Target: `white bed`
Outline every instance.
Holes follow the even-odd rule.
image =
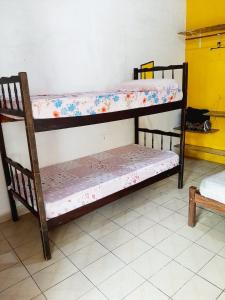
[[[200,188],[200,194],[205,197],[212,199],[225,204],[225,169],[224,171],[214,174],[205,178],[201,181]]]

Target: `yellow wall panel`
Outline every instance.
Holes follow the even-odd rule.
[[[225,111],[225,49],[214,50],[210,50],[211,47],[215,47],[218,41],[218,37],[212,37],[199,40],[199,39],[186,42],[186,60],[189,64],[189,76],[188,99],[188,105],[198,108],[207,108],[210,110],[214,110]],[[225,0],[217,0],[213,1],[209,0],[187,0],[187,30],[221,24],[225,23]],[[217,118],[211,117],[212,127],[220,130],[219,132],[211,134],[196,134],[187,133],[186,143],[189,144],[208,147],[223,150],[225,150],[225,118]],[[188,155],[217,162],[225,163],[225,156],[217,156],[193,151],[188,153]],[[225,36],[221,36],[221,42],[225,45]]]

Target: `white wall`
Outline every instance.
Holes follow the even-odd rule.
[[[185,28],[185,0],[51,0],[0,0],[0,33],[1,38],[0,57],[0,77],[15,74],[20,71],[28,72],[31,94],[40,93],[96,90],[108,88],[121,81],[130,79],[132,75],[132,68],[152,59],[159,65],[182,63],[184,59],[184,42],[178,38],[177,32]],[[59,161],[65,161],[77,157],[133,142],[134,135],[133,121],[131,120],[78,128],[37,134],[40,162],[41,167]],[[4,125],[4,132],[7,133],[8,154],[26,165],[28,164],[26,153],[24,127],[22,123]],[[177,113],[167,113],[163,119],[155,116],[148,119],[148,123],[151,127],[158,123],[167,129],[177,123]],[[6,191],[3,176],[2,167],[0,164],[0,216],[7,216],[9,211]]]

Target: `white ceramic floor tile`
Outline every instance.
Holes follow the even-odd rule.
[[[0,291],[2,291],[7,288],[28,277],[29,277],[29,274],[21,263],[17,263],[17,264],[0,272]]]
[[[221,250],[218,254],[224,258],[225,258],[225,247],[222,249]]]
[[[160,224],[166,227],[171,230],[175,231],[182,227],[186,224],[187,221],[185,217],[177,213],[173,213],[168,217],[161,221]]]
[[[8,221],[0,224],[0,228],[4,236],[8,237],[20,233],[24,233],[26,230],[28,225],[30,227],[28,228],[34,229],[38,228],[38,222],[36,218],[31,214],[24,214],[26,215],[21,215],[20,218],[19,222],[14,222],[11,220]]]
[[[8,237],[7,238],[7,239],[10,244],[13,248],[19,247],[21,245],[31,242],[35,239],[39,239],[40,241],[40,232],[38,228],[38,227],[35,229],[30,228],[27,226],[25,227],[29,228],[30,232],[32,232],[32,236],[31,234],[27,234],[27,229],[26,229],[22,232],[14,233],[16,234]]]
[[[176,258],[177,263],[178,262],[187,268],[194,272],[198,272],[205,264],[209,262],[209,261],[214,255],[213,253],[201,247],[196,244],[194,244]]]
[[[102,215],[95,211],[92,212],[87,214],[79,218],[74,221],[80,228],[87,232],[97,225],[97,224],[101,224],[103,222],[107,221],[108,219]]]
[[[60,300],[64,299],[69,300],[75,300],[79,298],[93,288],[93,284],[82,274],[79,272],[66,279],[55,286],[51,288],[45,292],[45,295],[48,300]]]
[[[219,289],[210,283],[203,279],[198,276],[195,276],[181,288],[173,298],[175,300],[213,300],[217,299],[217,298],[221,292]]]
[[[211,227],[211,228],[213,227],[223,220],[222,217],[214,213],[210,212],[208,214],[203,216],[203,217],[198,219],[198,222],[207,226]]]
[[[215,256],[199,273],[199,275],[200,275],[209,281],[217,286],[222,289],[225,289],[225,259],[219,256]]]
[[[153,202],[157,204],[158,205],[163,205],[164,207],[164,204],[169,202],[169,200],[170,202],[172,198],[170,194],[169,193],[166,195],[160,194],[156,196],[153,198]]]
[[[28,258],[23,261],[23,263],[30,273],[31,274],[33,274],[53,264],[61,259],[65,257],[62,253],[62,252],[55,248],[52,252],[52,258],[49,260],[45,260],[43,256],[43,253],[41,252],[38,254]]]
[[[223,293],[222,293],[218,299],[219,300],[225,300],[225,292]]]
[[[78,271],[78,269],[66,258],[63,259],[48,267],[33,275],[33,278],[37,284],[39,288],[43,291],[45,291],[54,285],[65,279]]]
[[[153,200],[150,200],[142,196],[139,196],[138,194],[132,198],[133,199],[129,201],[129,208],[136,211],[136,212],[141,213],[143,212],[143,207],[146,205],[151,205],[152,201]]]
[[[139,287],[133,292],[131,294],[124,298],[124,300],[164,300],[169,299],[168,297],[156,288],[151,284],[148,282],[146,282]]]
[[[144,279],[128,267],[126,267],[121,270],[113,275],[101,284],[99,285],[99,289],[111,300],[118,300],[123,298],[126,296],[144,282]]]
[[[0,254],[3,254],[8,252],[11,251],[11,248],[9,244],[5,239],[1,239],[0,242]]]
[[[57,242],[56,244],[65,255],[69,255],[78,250],[86,246],[95,240],[89,235],[83,232],[80,232],[82,233],[78,233],[73,239],[70,238],[63,241]]]
[[[216,253],[220,251],[225,245],[225,234],[222,233],[217,231],[213,229],[209,231],[204,235],[197,241],[195,242],[202,246],[206,248],[211,251],[215,252]]]
[[[97,240],[103,245],[103,246],[110,250],[112,250],[118,247],[124,243],[128,241],[134,237],[132,234],[121,228],[121,229],[115,231]]]
[[[173,213],[172,211],[161,206],[157,206],[156,208],[147,210],[143,213],[144,215],[145,216],[156,222],[159,222],[167,217]]]
[[[0,271],[1,271],[8,268],[9,267],[11,267],[20,261],[18,260],[17,256],[14,254],[15,253],[11,251],[3,254],[0,254]]]
[[[90,291],[80,298],[78,299],[81,300],[106,300],[107,298],[96,288],[95,288],[91,290]]]
[[[129,210],[120,213],[112,218],[113,221],[121,226],[123,226],[139,217],[141,215],[136,212],[136,211],[128,209]]]
[[[160,271],[156,274],[150,278],[150,281],[162,291],[171,297],[172,296],[193,276],[193,273],[180,265],[176,262],[172,261]]]
[[[42,294],[41,294],[37,296],[33,298],[31,299],[33,300],[46,300],[46,297]]]
[[[118,225],[108,220],[101,223],[102,224],[97,224],[97,225],[92,227],[88,232],[90,235],[96,239],[100,238],[120,228]]]
[[[41,240],[39,236],[38,239],[34,239],[34,240],[24,244],[20,246],[15,248],[14,250],[19,258],[23,261],[24,260],[35,255],[41,254],[43,250]],[[52,250],[53,250],[54,246],[53,248],[52,243],[50,243]]]
[[[170,235],[173,233],[168,229],[158,224],[157,224],[153,226],[152,227],[141,234],[139,236],[140,238],[152,246],[154,246],[160,242],[165,239]]]
[[[184,251],[187,248],[191,245],[191,242],[188,240],[176,234],[173,234],[163,241],[156,246],[156,248],[163,252],[165,254],[171,257],[172,258],[174,258]]]
[[[76,220],[76,224],[78,224],[84,231],[88,233],[95,238],[99,238],[119,228],[120,227],[116,224],[112,222],[107,218],[100,214],[96,212],[93,212],[80,218]]]
[[[135,207],[135,211],[136,211],[140,214],[144,214],[149,211],[156,209],[159,206],[151,201],[147,200],[144,201],[140,202],[142,203],[137,202],[137,206]]]
[[[93,263],[89,265],[81,271],[96,285],[100,283],[116,272],[124,266],[124,263],[120,262],[122,261],[110,252],[103,257]]]
[[[37,299],[37,300],[39,299],[35,297],[41,293],[34,281],[33,282],[32,278],[28,278],[26,279],[21,281],[11,287],[0,293],[0,299],[3,300],[24,300]]]
[[[81,228],[74,223],[72,222],[62,225],[59,226],[55,228],[49,232],[50,239],[57,243],[58,242],[71,238],[72,238],[76,235],[82,231]]]
[[[113,253],[126,263],[128,263],[132,261],[151,248],[152,247],[141,240],[137,238],[133,238],[135,239],[132,239],[126,243],[119,247],[114,250]]]
[[[191,227],[186,224],[186,225],[181,228],[177,231],[177,234],[181,235],[186,238],[192,241],[196,241],[200,239],[208,230],[209,232],[209,227],[199,223],[198,223],[194,226],[196,227]]]
[[[135,235],[138,235],[146,230],[155,224],[155,222],[151,221],[151,220],[144,217],[145,216],[141,216],[139,217],[133,221],[128,223],[124,226],[125,229]]]
[[[216,230],[220,231],[221,233],[225,233],[225,218],[223,218],[222,221],[221,221],[213,228]]]
[[[183,201],[179,199],[174,198],[163,204],[163,206],[171,210],[176,211],[186,206],[186,202]]]
[[[110,218],[114,216],[119,214],[121,212],[127,210],[127,207],[118,204],[117,201],[102,207],[98,209],[99,213],[100,213],[104,216],[108,218]]]
[[[80,269],[82,269],[91,263],[92,263],[103,256],[107,254],[109,251],[104,247],[100,244],[98,242],[94,241],[87,246],[73,253],[69,256],[69,259]]]
[[[156,273],[167,264],[172,259],[167,256],[161,253],[161,252],[154,248],[152,248],[152,249],[145,253],[130,264],[130,267],[133,269],[142,276],[147,279]]]
[[[178,210],[177,209],[177,213],[178,213],[182,215],[187,218],[188,216],[188,205],[187,205],[182,208]]]

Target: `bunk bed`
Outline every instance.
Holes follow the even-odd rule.
[[[46,99],[55,105],[62,106],[62,101],[57,100],[59,96],[53,97],[41,96],[42,100],[30,96],[27,75],[24,71],[15,76],[0,78],[0,147],[3,166],[8,192],[13,221],[18,221],[16,201],[20,201],[39,221],[44,255],[45,259],[51,258],[48,234],[48,230],[82,215],[148,185],[178,173],[178,187],[183,188],[184,149],[185,139],[185,111],[187,100],[188,64],[184,64],[161,67],[134,69],[134,80],[139,79],[140,74],[148,72],[159,72],[163,80],[166,74],[173,79],[176,70],[180,70],[182,74],[182,95],[180,99],[172,99],[170,96],[167,100],[151,102],[142,97],[143,101],[126,107],[117,106],[110,110],[101,109],[94,112],[88,108],[85,113],[80,112],[66,115],[53,112],[53,116],[40,114],[35,114],[35,106],[40,113],[40,103],[44,103],[44,111],[46,114]],[[134,144],[114,149],[72,161],[39,169],[38,155],[36,144],[35,133],[40,132],[75,127],[121,120],[134,118]],[[16,121],[25,120],[26,134],[29,152],[31,169],[29,170],[7,156],[2,123]],[[139,117],[181,109],[181,133],[139,127]],[[124,97],[128,100],[136,95],[135,92],[129,93],[121,92],[118,96],[115,91],[107,95],[101,95],[101,99],[105,96],[109,102],[111,98],[117,100]],[[180,138],[179,156],[172,151],[172,138]],[[161,150],[154,149],[154,138],[157,135],[161,136]],[[152,134],[152,147],[146,147],[146,134]],[[170,151],[163,151],[165,135],[169,140]],[[139,133],[144,134],[144,146],[139,145]],[[86,104],[90,102],[91,95],[87,93],[85,97],[87,98]],[[83,96],[78,94],[73,94],[74,98]],[[139,91],[142,95],[147,95],[145,91]],[[62,98],[69,99],[68,95],[63,95]],[[94,98],[100,100],[95,94]]]

